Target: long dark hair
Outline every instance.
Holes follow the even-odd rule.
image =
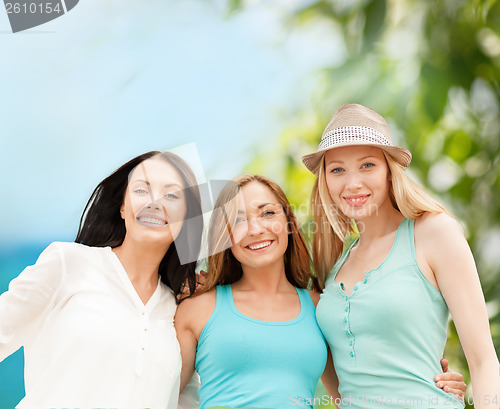
[[[187,163],[175,154],[168,152],[151,151],[138,156],[130,160],[98,184],[91,196],[83,212],[75,242],[90,246],[101,247],[109,246],[114,248],[122,244],[126,234],[125,223],[121,216],[120,211],[128,184],[129,173],[142,162],[156,156],[173,165],[177,170],[184,182],[187,210],[185,218],[190,223],[184,223],[182,228],[175,242],[171,244],[160,264],[159,271],[162,282],[172,289],[176,296],[181,293],[181,288],[186,280],[192,295],[196,287],[196,277],[195,273],[196,261],[181,264],[176,246],[189,246],[191,255],[200,250],[203,225],[201,214],[201,206],[200,195],[195,176]]]

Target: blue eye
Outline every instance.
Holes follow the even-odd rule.
[[[166,196],[165,197],[168,199],[178,199],[178,196],[173,193],[168,193],[164,195]]]
[[[235,223],[237,224],[245,222],[245,219],[241,217],[237,217]]]
[[[341,168],[340,168],[336,167],[338,168],[334,168],[329,172],[336,174],[340,173],[344,170]]]
[[[376,165],[370,162],[363,164],[362,167],[363,168],[365,169],[370,168],[375,166]]]
[[[270,217],[276,214],[276,212],[269,210],[265,211],[262,215],[264,217]]]
[[[134,190],[134,193],[141,194],[145,194],[148,192],[144,189],[139,188],[139,189]]]

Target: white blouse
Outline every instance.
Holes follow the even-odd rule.
[[[181,364],[180,350],[173,323],[176,306],[174,293],[160,281],[156,290],[146,305],[142,303],[119,260],[109,247],[101,248],[72,243],[52,243],[40,256],[35,265],[28,267],[10,283],[8,291],[0,295],[0,360],[4,359],[23,345],[25,349],[25,380],[26,396],[16,407],[30,409],[58,408],[177,409]]]

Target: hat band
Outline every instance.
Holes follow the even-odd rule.
[[[378,144],[392,146],[391,142],[381,133],[370,127],[356,126],[348,126],[344,127],[341,127],[334,129],[323,135],[318,148],[319,151],[333,147],[340,144],[344,144],[352,142],[357,142],[363,144]]]

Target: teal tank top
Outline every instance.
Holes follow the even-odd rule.
[[[434,376],[442,372],[440,363],[447,337],[447,328],[449,312],[441,293],[423,275],[416,262],[414,242],[414,221],[405,218],[398,228],[394,244],[388,256],[376,269],[366,272],[364,280],[356,284],[349,296],[344,292],[342,284],[335,281],[335,277],[349,255],[350,248],[343,254],[328,276],[316,312],[318,323],[330,347],[339,381],[339,389],[342,399],[339,403],[341,408],[357,408],[368,409],[384,407],[420,409],[437,408],[447,409],[463,408],[464,404],[453,395],[435,387]]]
[[[316,385],[325,368],[327,356],[326,342],[316,322],[314,305],[307,290],[297,288],[301,309],[299,315],[292,320],[281,322],[273,322],[257,320],[244,315],[237,310],[235,306],[230,285],[216,287],[217,302],[214,311],[201,333],[197,348],[195,367],[200,376],[201,384],[199,391],[200,409],[222,406],[234,408],[312,408],[312,404]]]

